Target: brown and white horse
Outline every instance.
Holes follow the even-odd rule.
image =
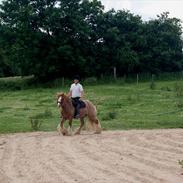
[[[66,130],[64,126],[64,123],[67,119],[69,122],[69,126],[71,130],[72,126],[72,121],[74,117],[75,109],[73,106],[72,101],[72,99],[63,93],[58,93],[57,96],[57,102],[58,106],[61,110],[61,114],[62,118],[60,123],[58,127],[57,126],[58,131],[62,133],[64,135],[69,135],[68,131]],[[78,130],[77,130],[75,134],[80,134],[81,130],[84,125],[84,118],[87,117],[88,117],[90,124],[95,127],[96,131],[97,134],[101,133],[101,126],[100,122],[97,117],[97,112],[96,108],[90,101],[86,100],[82,101],[85,103],[86,107],[80,109],[80,126]]]

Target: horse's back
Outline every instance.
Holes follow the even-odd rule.
[[[88,100],[84,100],[83,102],[85,103],[88,113],[88,114],[92,114],[96,115],[97,112],[96,107],[92,102]]]

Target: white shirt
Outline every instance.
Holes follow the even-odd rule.
[[[79,83],[75,84],[74,82],[71,86],[70,91],[72,92],[72,96],[70,97],[74,98],[77,97],[81,97],[81,93],[83,90],[83,88],[81,84]]]

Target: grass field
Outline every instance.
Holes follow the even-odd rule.
[[[85,97],[93,102],[97,107],[100,120],[103,128],[107,129],[141,129],[164,128],[183,128],[183,82],[179,81],[165,81],[161,82],[156,82],[154,89],[150,89],[150,82],[139,83],[139,85],[134,83],[128,84],[121,82],[110,84],[101,84],[91,86],[85,85]],[[41,122],[40,130],[45,131],[50,131],[55,130],[60,118],[59,109],[57,108],[55,96],[56,93],[62,91],[66,92],[69,86],[62,88],[55,87],[53,88],[40,88],[12,91],[0,91],[0,96],[1,100],[0,105],[0,133],[24,132],[28,131],[32,131],[30,120],[31,118],[36,119]],[[78,126],[78,122],[74,122],[74,126]]]

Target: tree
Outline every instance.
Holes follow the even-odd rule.
[[[153,20],[143,22],[140,16],[133,14],[129,11],[122,10],[118,11],[112,10],[105,12],[102,3],[98,0],[8,0],[4,0],[0,6],[0,54],[1,76],[16,75],[33,75],[38,79],[42,81],[59,77],[70,77],[75,74],[79,74],[84,77],[92,76],[109,75],[112,71],[112,67],[117,67],[117,71],[119,76],[130,73],[145,72],[157,73],[167,71],[169,72],[182,70],[183,65],[182,42],[182,28],[179,19],[173,18],[169,18],[168,13],[163,13]]]

